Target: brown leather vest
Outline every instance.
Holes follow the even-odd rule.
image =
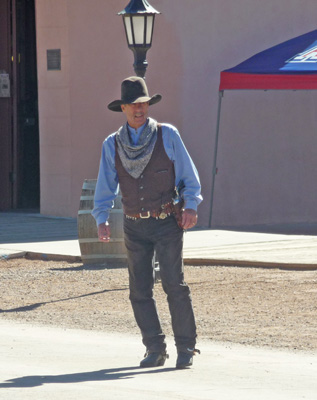
[[[139,178],[135,179],[131,175],[127,173],[123,166],[117,150],[117,142],[116,142],[115,165],[117,171],[122,197],[123,208],[124,214],[132,215],[146,211],[159,210],[161,205],[171,202],[174,194],[175,182],[175,178],[174,165],[165,152],[162,136],[162,127],[158,123],[158,131],[157,140],[150,160]]]

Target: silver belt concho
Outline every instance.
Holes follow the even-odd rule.
[[[160,217],[158,218],[163,220],[168,217],[168,213],[167,215],[164,211],[162,211],[159,216]]]

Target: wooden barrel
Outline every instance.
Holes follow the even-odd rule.
[[[83,184],[78,215],[78,237],[83,264],[107,264],[107,266],[116,266],[126,264],[127,257],[123,237],[123,215],[121,197],[119,195],[115,201],[114,207],[110,212],[109,221],[111,232],[111,238],[109,243],[99,242],[98,237],[96,222],[91,214],[94,204],[94,196],[96,183],[96,179],[86,179]]]

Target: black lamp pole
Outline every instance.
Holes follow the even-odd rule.
[[[161,13],[156,10],[149,4],[147,0],[131,0],[127,7],[117,15],[122,15],[125,29],[128,46],[134,53],[134,65],[133,63],[134,70],[137,76],[144,78],[148,64],[146,58],[146,54],[152,44],[152,40],[155,15]]]

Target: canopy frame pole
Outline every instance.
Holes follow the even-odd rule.
[[[210,204],[209,224],[209,228],[211,227],[212,217],[213,205],[214,193],[215,181],[217,173],[217,160],[218,146],[219,136],[220,124],[221,108],[222,100],[224,93],[223,89],[219,91],[218,100],[218,107],[217,116],[216,133],[214,151],[214,157],[212,173],[211,197]]]

